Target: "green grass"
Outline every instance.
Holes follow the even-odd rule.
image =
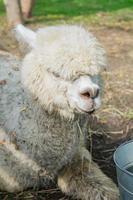
[[[4,1],[0,0],[0,16],[3,16],[5,13],[5,8],[4,7],[3,2]]]
[[[77,16],[94,14],[98,12],[110,12],[119,10],[125,8],[131,9],[131,6],[133,6],[133,1],[131,0],[38,0],[35,7],[34,13],[39,16],[42,15],[61,15],[71,17]]]
[[[111,24],[125,22],[129,22],[133,20],[133,0],[36,0],[36,3],[33,12],[34,19],[32,20],[35,22],[55,23],[59,21],[75,22],[84,21],[82,22],[87,22],[95,24]],[[5,15],[5,11],[2,0],[0,0],[0,16],[1,16]]]

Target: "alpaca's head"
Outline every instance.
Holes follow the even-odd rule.
[[[24,59],[21,71],[22,77],[22,81],[24,85],[38,100],[41,105],[43,105],[46,110],[50,112],[58,112],[62,116],[69,118],[73,118],[75,113],[90,113],[96,109],[100,106],[100,91],[101,89],[98,83],[98,75],[102,68],[106,67],[105,53],[95,38],[88,32],[84,29],[80,27],[74,26],[65,26],[51,27],[40,29],[36,32],[27,29],[21,25],[18,25],[17,32],[24,41],[28,43],[31,48],[31,50]]]

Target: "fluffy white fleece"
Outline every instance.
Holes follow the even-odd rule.
[[[21,83],[20,80],[20,75],[19,71],[15,71],[11,68],[16,62],[12,56],[11,60],[4,58],[4,62],[0,63],[0,79],[6,79],[8,84],[0,86],[0,157],[0,189],[12,192],[17,191],[21,191],[30,188],[36,188],[45,187],[50,180],[58,179],[58,184],[61,190],[67,194],[83,200],[119,200],[118,190],[115,185],[99,168],[96,163],[91,160],[91,156],[85,146],[86,142],[86,136],[88,133],[88,112],[96,109],[98,102],[99,95],[98,74],[106,65],[105,58],[105,53],[93,35],[81,27],[75,26],[57,26],[40,29],[36,32],[30,30],[19,24],[16,30],[18,38],[28,44],[31,48],[30,52],[26,55],[21,64]]]

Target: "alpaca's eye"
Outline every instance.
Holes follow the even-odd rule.
[[[50,70],[47,70],[48,72],[53,74],[56,78],[60,78],[60,75],[58,73],[49,71]]]
[[[54,72],[53,73],[56,78],[59,78],[60,77],[59,74],[58,74]]]

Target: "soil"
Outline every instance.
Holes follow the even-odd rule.
[[[88,149],[92,152],[93,160],[98,163],[101,169],[110,177],[117,183],[115,167],[113,160],[113,154],[116,148],[123,142],[133,138],[133,69],[132,65],[133,61],[133,42],[132,31],[128,31],[120,29],[115,28],[99,27],[90,27],[90,29],[96,36],[100,40],[107,52],[109,66],[106,72],[103,73],[104,84],[103,105],[99,111],[95,113],[95,115],[89,117],[88,120],[90,124],[90,129],[88,135]],[[66,200],[71,199],[60,192],[60,191],[54,183],[46,189],[38,191],[32,191],[32,190],[20,193],[13,194],[5,193],[0,193],[0,200],[23,199],[42,200]],[[0,37],[3,39],[0,42],[0,50],[5,51],[11,52],[13,54],[21,57],[22,55],[20,51],[18,50],[18,46],[14,39],[6,29],[2,29],[0,32]]]

